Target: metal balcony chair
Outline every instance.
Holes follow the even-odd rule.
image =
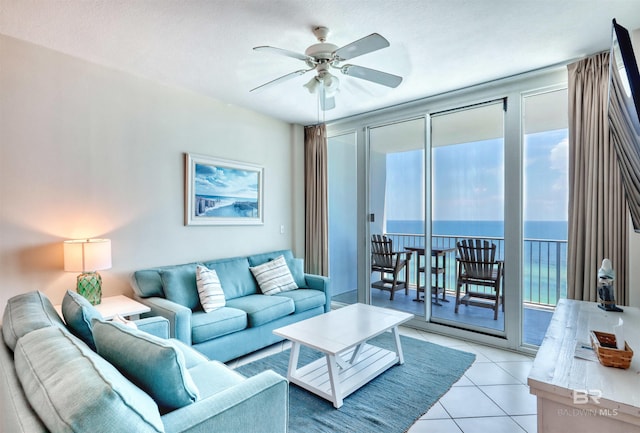
[[[494,310],[494,320],[497,320],[500,303],[504,312],[504,295],[502,291],[503,270],[504,262],[496,259],[496,245],[485,240],[477,239],[461,240],[457,244],[457,276],[455,313],[458,313],[460,303],[477,306],[490,308]],[[490,291],[471,290],[468,286],[477,286],[490,287]],[[461,288],[464,284],[464,295],[461,299]]]
[[[380,280],[372,283],[371,287],[383,290],[390,291],[390,300],[393,300],[395,291],[404,289],[407,296],[409,292],[408,281],[406,268],[411,256],[411,252],[407,251],[393,251],[393,247],[392,240],[384,235],[374,234],[372,238],[371,252],[372,250],[371,267],[372,273],[376,272],[380,272]],[[403,269],[405,270],[403,280],[401,274]]]

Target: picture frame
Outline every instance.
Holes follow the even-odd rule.
[[[264,225],[264,205],[263,201],[264,187],[264,168],[254,164],[217,158],[204,155],[185,153],[185,225]]]

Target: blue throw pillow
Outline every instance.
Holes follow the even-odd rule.
[[[200,308],[200,301],[196,284],[196,264],[189,264],[167,269],[163,269],[160,273],[165,296],[169,300],[193,310]]]
[[[62,306],[62,311],[64,319],[70,331],[88,345],[94,352],[96,349],[92,331],[92,319],[102,319],[102,316],[96,308],[86,299],[80,295],[71,291],[67,291],[63,299]]]
[[[139,330],[130,328],[117,323],[93,320],[93,332],[98,354],[103,357],[112,364],[131,381],[149,394],[158,405],[161,413],[166,413],[193,403],[199,398],[199,392],[187,369],[184,353],[172,341],[158,338]]]
[[[285,260],[289,268],[294,280],[299,288],[307,287],[306,281],[304,273],[304,260],[300,258],[291,258]]]

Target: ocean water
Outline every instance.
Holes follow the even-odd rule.
[[[257,199],[240,197],[195,194],[195,210],[196,216],[221,217],[258,217],[258,203]]]
[[[433,235],[470,236],[504,237],[504,221],[444,221],[433,221],[432,225]],[[524,238],[529,239],[560,240],[567,240],[568,228],[568,221],[524,221]],[[386,232],[391,233],[420,234],[424,234],[424,221],[412,220],[388,220]]]

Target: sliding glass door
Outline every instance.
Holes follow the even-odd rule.
[[[485,258],[485,254],[475,249],[469,250],[470,255],[464,263],[455,247],[462,242],[495,247],[495,260],[504,263],[504,222],[505,218],[504,169],[504,100],[433,114],[431,118],[431,275],[432,296],[431,321],[491,333],[503,333],[505,324],[503,301],[508,294],[499,267],[506,267],[509,263],[494,266],[474,263],[474,258]],[[471,282],[457,287],[457,275],[469,275],[472,269],[480,270]]]
[[[522,293],[523,325],[522,332],[524,344],[540,346],[559,298],[567,297],[566,270],[568,227],[568,125],[567,88],[550,91],[530,94],[523,96],[524,167],[523,178],[523,270]]]
[[[414,119],[368,128],[369,152],[369,224],[372,273],[369,287],[371,304],[410,312],[418,316],[425,316],[425,305],[419,301],[422,297],[417,287],[417,253],[411,248],[424,247],[425,243],[425,157],[426,119],[423,117]],[[387,249],[390,254],[378,254],[375,250],[376,246]],[[386,244],[373,243],[374,238],[385,240]]]
[[[412,325],[422,329],[527,351],[540,343],[557,299],[566,296],[566,161],[567,113],[566,67],[426,99],[422,102],[336,122],[331,128],[335,131],[329,147],[347,140],[339,149],[348,153],[334,152],[336,172],[330,172],[330,250],[331,274],[335,297],[411,312],[417,316]],[[470,284],[456,284],[463,265],[456,247],[458,242],[472,239],[495,246],[495,259],[503,263],[498,309],[490,295],[496,287]],[[375,234],[390,239],[392,252],[402,252],[405,260],[396,276],[389,272],[383,279],[375,264],[372,238]],[[399,282],[394,291],[379,282],[384,279]],[[487,298],[467,296],[470,292],[487,293]],[[355,133],[343,137],[337,132],[346,129]]]
[[[356,132],[352,132],[329,137],[327,142],[328,206],[328,217],[329,275],[331,279],[332,293],[332,300],[339,303],[351,304],[357,302],[357,186]]]

